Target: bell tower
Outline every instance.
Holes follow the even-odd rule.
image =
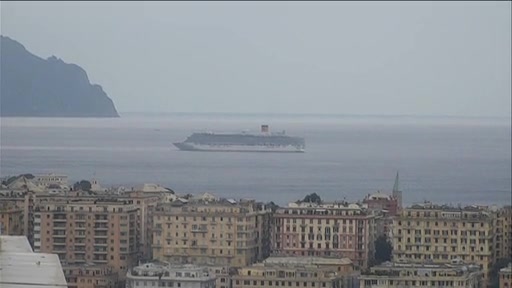
[[[392,192],[392,195],[396,200],[397,198],[398,210],[400,210],[402,209],[402,191],[400,191],[399,186],[399,174],[397,170],[397,172]]]

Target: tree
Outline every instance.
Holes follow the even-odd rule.
[[[381,235],[376,239],[375,244],[375,262],[377,265],[387,261],[391,260],[392,249],[393,249],[391,244],[388,239],[386,235]]]
[[[81,180],[80,182],[76,182],[73,186],[73,190],[90,191],[92,187],[91,183],[89,181],[85,180]]]
[[[270,207],[271,211],[274,212],[280,207],[272,201],[271,200],[268,204],[267,202],[267,206]]]
[[[302,201],[303,202],[311,203],[315,203],[320,204],[322,201],[320,196],[315,193],[311,193],[313,194],[306,195]]]

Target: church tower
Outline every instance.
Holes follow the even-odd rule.
[[[403,209],[402,208],[402,191],[400,191],[399,186],[399,175],[398,170],[397,172],[393,188],[392,192],[392,196],[397,199],[398,209],[399,210]]]

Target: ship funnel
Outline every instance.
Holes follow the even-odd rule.
[[[267,125],[261,125],[261,132],[264,133],[268,133],[269,131],[269,126]]]

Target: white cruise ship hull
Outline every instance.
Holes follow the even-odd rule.
[[[265,152],[288,153],[303,153],[306,151],[302,148],[298,148],[294,146],[290,145],[286,146],[275,146],[267,145],[269,146],[259,145],[209,145],[199,144],[187,142],[183,142],[179,143],[173,143],[178,149],[185,151],[193,151],[216,152]]]

